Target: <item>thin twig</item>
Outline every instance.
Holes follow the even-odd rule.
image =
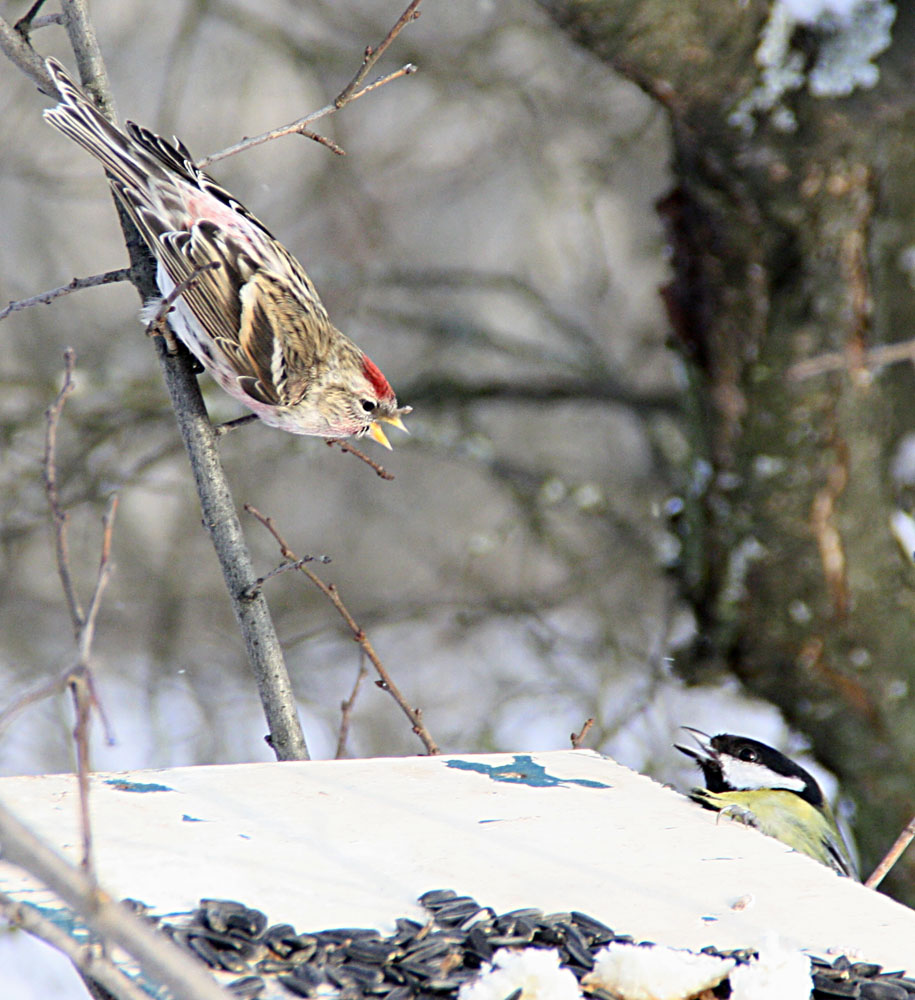
[[[171,357],[164,342],[159,337],[156,349],[191,466],[205,525],[210,534],[256,679],[270,730],[270,742],[279,759],[307,759],[308,755],[278,637],[265,602],[261,599],[246,600],[241,596],[255,577],[227,481],[218,456],[215,437],[190,360],[183,352]],[[116,122],[106,73],[88,11],[87,0],[60,0],[68,35],[76,55],[82,83],[108,117]],[[155,285],[155,262],[123,207],[115,200],[131,264],[130,278],[145,302],[160,295]],[[0,17],[0,49],[48,95],[56,95],[42,58],[6,21]]]
[[[341,703],[341,721],[335,755],[335,759],[340,759],[344,756],[351,722],[352,714],[357,696],[363,681],[368,675],[368,669],[366,665],[366,658],[363,654],[360,658],[359,669],[352,689],[348,698]]]
[[[412,75],[418,72],[418,68],[415,64],[407,63],[398,69],[382,76],[377,78],[369,84],[350,96],[347,102],[348,104],[397,79],[406,76]]]
[[[89,808],[89,735],[93,699],[88,684],[88,668],[82,664],[71,673],[69,686],[73,699],[76,720],[73,731],[77,760],[77,772],[80,812],[80,824],[82,847],[81,867],[93,885],[97,882],[92,856],[92,838]]]
[[[31,32],[42,26],[42,23],[61,23],[62,15],[58,14],[46,15],[39,19],[37,17],[46,0],[36,0],[29,9],[14,25],[14,29],[27,41]]]
[[[571,744],[573,749],[579,749],[581,746],[583,741],[593,726],[595,721],[594,717],[589,717],[584,723],[580,732],[570,734]]]
[[[114,119],[114,106],[106,68],[90,14],[88,0],[59,0],[69,41],[74,54],[82,83],[95,100],[96,104],[107,117]]]
[[[63,13],[55,12],[38,17],[33,20],[28,30],[27,35],[44,27],[55,25],[62,25],[64,21]],[[16,26],[18,29],[18,22]]]
[[[345,150],[331,139],[319,133],[314,132],[306,128],[302,127],[297,131],[304,137],[310,139],[328,148],[336,155],[345,156],[346,154]]]
[[[49,697],[62,693],[71,683],[75,669],[72,665],[67,667],[54,678],[44,682],[24,693],[0,711],[0,734],[23,711],[30,706]],[[105,733],[107,743],[112,746],[114,739],[106,714],[94,688],[94,683],[91,673],[87,675],[93,700]]]
[[[29,904],[15,901],[7,893],[0,892],[0,913],[11,926],[20,927],[30,934],[44,941],[67,957],[79,973],[86,979],[102,986],[115,1000],[149,1000],[149,994],[135,983],[108,958],[101,954],[95,943],[81,944],[58,926],[38,908]]]
[[[44,59],[34,50],[26,38],[3,18],[0,18],[0,50],[46,95],[54,96],[57,92],[45,65]]]
[[[61,674],[52,680],[43,683],[22,695],[0,712],[0,733],[27,707],[64,690],[69,681],[72,668],[68,666]]]
[[[293,122],[253,137],[243,139],[229,147],[196,161],[196,166],[203,170],[213,163],[254,147],[290,134],[302,134],[314,139],[319,138],[306,127],[340,109],[333,102]],[[346,103],[351,103],[378,88],[397,79],[417,72],[417,67],[413,64],[407,64],[399,69],[379,79],[350,97]],[[334,152],[341,153],[345,152],[339,147],[334,147]]]
[[[87,666],[94,637],[96,621],[102,596],[110,578],[113,567],[110,558],[112,536],[115,518],[118,506],[118,496],[114,493],[109,500],[108,506],[102,520],[103,532],[99,565],[94,589],[81,627],[79,639],[79,662]]]
[[[195,268],[190,275],[176,284],[167,296],[163,297],[147,325],[146,330],[147,335],[154,336],[164,336],[166,331],[165,322],[168,315],[181,295],[195,285],[203,273],[222,267],[222,261],[213,260]]]
[[[73,278],[68,284],[19,301],[10,301],[7,307],[0,311],[0,321],[15,312],[40,304],[47,304],[56,299],[74,291],[120,281],[129,280],[130,272],[129,268],[122,268],[82,278]]]
[[[332,560],[327,556],[320,556],[318,557],[307,555],[293,562],[286,562],[281,564],[263,576],[258,578],[248,589],[244,595],[248,597],[253,597],[260,592],[265,582],[275,577],[291,570],[301,569],[306,563],[313,562],[319,562],[323,564],[329,564]]]
[[[46,411],[46,435],[44,461],[43,465],[45,488],[54,524],[58,571],[76,637],[78,638],[84,622],[84,614],[75,591],[70,566],[67,525],[68,515],[61,506],[57,484],[56,453],[57,431],[64,404],[74,388],[73,374],[76,358],[75,352],[69,347],[64,354],[65,369],[63,385],[54,401]]]
[[[109,746],[115,745],[115,739],[112,728],[97,691],[93,672],[89,669],[86,673],[86,678],[88,689],[92,704],[101,723],[104,732],[106,744]]]
[[[21,33],[27,33],[28,28],[39,13],[46,0],[34,0],[33,4],[25,14],[14,24],[14,28]]]
[[[376,473],[381,478],[388,481],[394,480],[395,476],[389,472],[381,465],[346,440],[337,438],[329,438],[324,442],[329,446],[339,446],[342,452],[352,454],[370,466]]]
[[[182,353],[170,355],[165,343],[160,339],[158,351],[167,387],[190,463],[205,526],[219,561],[235,618],[244,641],[248,660],[253,672],[269,729],[268,742],[279,760],[308,760],[308,751],[281,645],[266,602],[262,595],[249,596],[248,592],[256,577],[230,488],[218,453],[216,432],[209,418],[189,358]]]
[[[335,99],[334,106],[339,109],[352,100],[371,70],[406,25],[419,17],[418,8],[422,0],[411,0],[404,12],[379,45],[375,47],[368,46],[365,51],[362,65],[354,77]]]
[[[23,695],[0,713],[0,731],[27,706],[69,688],[74,701],[75,721],[73,735],[76,748],[81,834],[83,848],[81,866],[90,880],[95,883],[95,875],[92,857],[92,841],[89,805],[89,776],[90,772],[89,737],[92,708],[96,709],[103,724],[109,746],[113,741],[108,721],[96,691],[93,676],[87,662],[82,662],[64,671],[58,677]],[[84,646],[80,638],[81,653],[88,659],[91,648],[91,641]],[[102,576],[107,564],[107,554],[99,571]],[[110,545],[110,527],[106,525],[106,539]],[[92,608],[90,613],[94,619],[97,608]],[[97,584],[96,593],[100,596],[101,591]]]
[[[899,836],[883,859],[864,883],[866,887],[873,888],[877,887],[915,837],[915,817],[913,817]]]
[[[74,584],[70,565],[68,531],[69,514],[61,506],[57,477],[57,433],[65,402],[76,386],[73,377],[76,361],[75,351],[68,348],[64,354],[65,369],[63,384],[56,398],[46,411],[46,433],[43,469],[45,488],[55,530],[58,571],[78,645],[78,664],[88,666],[100,602],[113,568],[110,560],[112,536],[118,503],[117,495],[111,496],[103,520],[103,532],[99,565],[95,585],[87,611],[83,611]]]
[[[364,631],[356,622],[344,604],[335,585],[326,583],[304,565],[298,568],[330,601],[351,630],[353,636],[375,668],[379,676],[377,686],[390,693],[410,721],[414,732],[420,739],[430,756],[441,752],[422,720],[422,710],[411,707],[384,667]],[[253,516],[267,529],[277,542],[284,559],[294,561],[298,558],[280,534],[273,519],[262,514],[250,504],[246,503],[243,508]]]
[[[259,420],[260,418],[256,413],[250,413],[243,416],[225,422],[215,427],[214,432],[217,438],[222,436],[238,428]]]
[[[92,842],[89,809],[89,731],[92,708],[96,707],[104,722],[107,739],[111,742],[110,730],[95,689],[89,664],[97,619],[102,597],[112,571],[111,544],[118,499],[114,494],[110,499],[103,520],[103,531],[98,571],[92,595],[86,613],[82,609],[74,586],[70,564],[68,538],[68,515],[61,505],[57,480],[57,433],[65,402],[74,387],[75,352],[68,348],[64,355],[65,371],[63,384],[56,398],[46,412],[46,436],[43,468],[46,492],[55,529],[58,572],[73,625],[78,648],[78,663],[64,678],[74,699],[75,721],[73,733],[76,749],[83,854],[81,864],[88,877],[94,882],[95,878],[92,856]],[[59,680],[45,689],[47,693],[53,692],[60,684]]]

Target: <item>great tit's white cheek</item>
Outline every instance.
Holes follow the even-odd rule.
[[[749,790],[762,788],[779,789],[802,792],[805,786],[801,777],[781,775],[760,763],[747,762],[721,754],[719,759],[722,767],[725,781],[732,787],[736,789]]]

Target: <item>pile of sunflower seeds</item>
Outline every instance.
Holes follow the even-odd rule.
[[[212,968],[238,977],[224,985],[241,1000],[279,994],[275,983],[281,983],[289,995],[308,998],[336,996],[343,1000],[451,1000],[463,984],[476,976],[499,948],[537,948],[558,950],[562,964],[580,979],[594,967],[594,955],[611,942],[634,943],[631,936],[618,934],[595,918],[579,912],[545,914],[534,907],[500,914],[448,889],[427,892],[418,899],[430,917],[424,922],[400,917],[394,935],[382,936],[375,929],[339,928],[300,934],[289,924],[269,925],[264,913],[233,901],[204,899],[188,921],[178,924],[155,920],[161,930]],[[899,972],[883,973],[879,965],[851,962],[843,956],[831,963],[813,959],[814,999],[849,997],[865,1000],[907,1000],[915,996],[915,980]],[[747,963],[754,956],[752,951],[722,952],[710,947],[703,952]],[[712,992],[716,997],[730,996],[727,980]],[[614,1000],[610,993],[592,989],[589,994],[599,1000]],[[521,989],[504,1000],[519,1000]]]
[[[812,969],[814,985],[813,997],[824,1000],[836,997],[862,998],[862,1000],[907,1000],[915,995],[915,979],[909,978],[901,971],[883,972],[881,966],[872,963],[850,962],[848,958],[840,956],[831,964],[819,958],[812,958]]]

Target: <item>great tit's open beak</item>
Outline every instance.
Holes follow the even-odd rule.
[[[373,421],[368,427],[367,435],[379,444],[389,450],[393,450],[389,441],[378,421]]]
[[[683,730],[687,731],[698,746],[701,753],[693,748],[677,744],[674,745],[676,749],[688,756],[693,757],[698,763],[717,760],[717,753],[710,744],[711,738],[708,734],[689,726],[680,726]]]

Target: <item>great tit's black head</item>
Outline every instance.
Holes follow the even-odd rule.
[[[694,759],[702,769],[707,789],[715,793],[761,789],[784,789],[798,794],[818,810],[823,807],[824,799],[821,789],[811,774],[778,751],[754,739],[730,734],[720,734],[713,737],[689,727],[683,727],[692,735],[700,750],[676,744],[677,749]]]

